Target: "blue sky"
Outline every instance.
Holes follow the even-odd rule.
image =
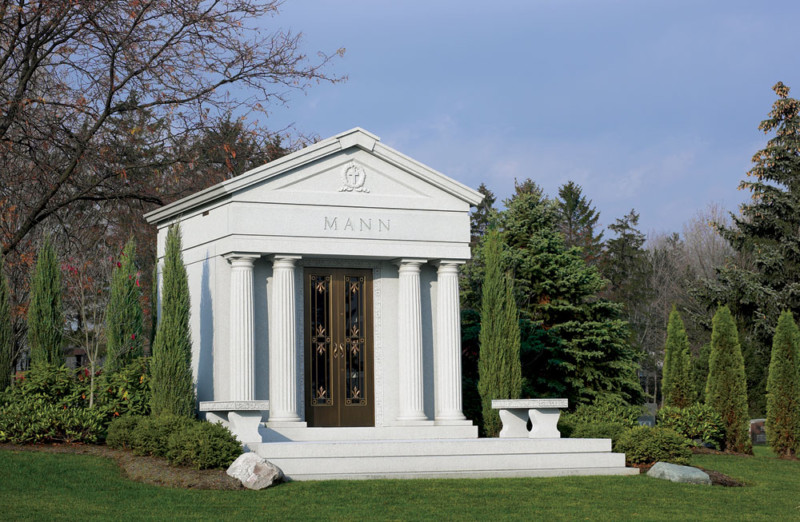
[[[291,123],[301,132],[327,137],[358,125],[380,136],[384,143],[472,187],[484,182],[501,200],[513,192],[514,179],[532,178],[554,197],[559,186],[570,179],[580,184],[599,211],[604,227],[634,208],[641,214],[640,227],[645,232],[680,231],[683,223],[713,201],[733,210],[750,195],[735,189],[750,167],[750,158],[767,140],[757,128],[776,98],[770,88],[779,80],[794,88],[792,95],[800,98],[800,1],[612,1],[590,0],[473,2],[461,1],[294,0],[286,3],[276,18],[265,20],[265,27],[277,26],[303,32],[305,52],[347,50],[330,71],[350,77],[346,83],[313,86],[306,94],[293,93],[288,107],[273,108],[268,125],[275,129]]]

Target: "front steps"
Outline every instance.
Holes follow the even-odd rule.
[[[625,454],[611,453],[611,441],[607,439],[498,439],[465,438],[460,439],[410,440],[391,440],[272,442],[249,444],[250,449],[282,469],[288,480],[370,479],[393,478],[475,478],[498,477],[533,477],[579,475],[623,475],[638,474],[638,469],[625,467]]]

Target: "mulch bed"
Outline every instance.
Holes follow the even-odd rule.
[[[114,459],[120,467],[124,475],[133,480],[150,484],[169,487],[189,489],[222,490],[235,490],[244,488],[238,480],[228,476],[224,470],[196,470],[191,468],[172,466],[164,458],[135,456],[128,450],[119,450],[101,446],[74,444],[57,444],[23,445],[0,444],[0,449],[16,451],[39,451],[55,453],[85,454]]]

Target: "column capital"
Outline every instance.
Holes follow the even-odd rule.
[[[458,267],[466,263],[466,260],[459,260],[443,259],[432,261],[432,264],[437,267],[438,271],[445,271],[449,269],[453,269],[458,270]]]
[[[240,265],[245,264],[253,265],[254,261],[261,257],[261,253],[247,252],[230,252],[222,255],[222,257],[228,261],[232,265],[236,264]]]
[[[303,257],[299,255],[279,254],[275,254],[270,256],[273,263],[273,267],[284,268],[294,268],[296,262]]]
[[[399,258],[401,259],[396,259],[392,262],[396,265],[402,270],[407,269],[418,271],[422,265],[428,262],[428,259],[410,258]]]

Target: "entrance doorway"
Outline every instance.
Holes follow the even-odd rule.
[[[372,272],[368,270],[306,268],[304,273],[305,347],[305,394],[306,420],[309,426],[332,427],[374,426]]]

